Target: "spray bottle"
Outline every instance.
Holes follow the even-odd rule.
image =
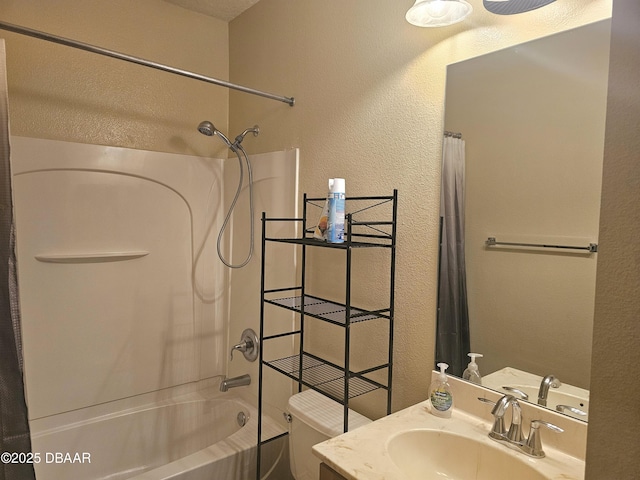
[[[334,178],[329,181],[328,211],[327,240],[331,243],[344,243],[345,206],[345,179],[341,178]]]

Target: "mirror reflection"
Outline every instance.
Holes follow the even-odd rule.
[[[444,219],[436,360],[451,364],[449,373],[460,376],[471,359],[466,355],[472,351],[484,355],[476,360],[484,385],[587,421],[597,252],[588,251],[589,244],[597,244],[607,88],[610,20],[606,20],[448,66],[447,72],[445,130],[454,134],[444,137],[463,151],[463,180],[452,181],[462,191],[449,195],[446,185],[447,166],[443,165],[443,202],[464,203],[462,218],[464,237],[456,240],[456,234]],[[447,257],[457,256],[458,265],[466,266],[466,286],[452,283],[457,273],[447,274]],[[487,245],[490,237],[507,244]],[[468,312],[468,324],[464,323],[465,307]],[[445,164],[449,155],[445,146]]]

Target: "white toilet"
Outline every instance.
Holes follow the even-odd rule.
[[[342,434],[344,426],[343,420],[344,406],[313,390],[307,390],[289,397],[288,409],[291,419],[289,426],[289,447],[291,472],[296,480],[318,480],[320,460],[314,456],[311,450],[312,446],[316,444]],[[349,409],[348,423],[350,431],[371,422],[371,420]]]

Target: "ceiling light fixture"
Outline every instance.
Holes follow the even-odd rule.
[[[411,24],[422,27],[438,27],[451,25],[460,22],[472,12],[472,7],[466,0],[416,0],[415,4],[406,12],[406,20]]]
[[[486,10],[492,13],[500,15],[508,15],[524,13],[547,5],[556,1],[554,0],[500,0],[496,1],[488,0],[483,0],[483,4]]]

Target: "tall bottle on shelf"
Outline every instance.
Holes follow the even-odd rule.
[[[327,238],[330,243],[344,243],[345,210],[345,179],[341,178],[329,179],[328,210]]]

